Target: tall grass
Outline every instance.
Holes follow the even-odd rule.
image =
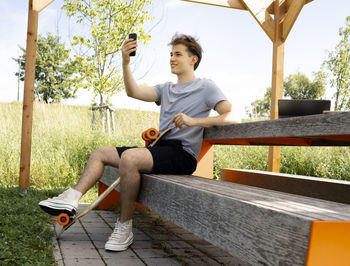
[[[30,181],[32,187],[46,189],[70,187],[77,181],[85,165],[92,150],[100,146],[134,145],[142,146],[143,142],[140,136],[142,131],[150,127],[158,127],[159,113],[125,110],[116,110],[115,115],[116,132],[109,136],[98,129],[91,129],[91,112],[87,106],[70,106],[58,104],[50,105],[35,103],[34,110],[31,171]],[[306,148],[298,147],[282,147],[281,172],[339,179],[350,180],[350,149],[346,147]],[[19,175],[22,105],[18,103],[0,103],[0,186],[4,187],[11,186],[17,186]],[[226,146],[215,146],[215,175],[219,178],[219,168],[232,168],[266,170],[268,147]]]
[[[280,172],[284,173],[327,178],[350,181],[350,147],[282,147],[281,152]],[[214,146],[214,175],[218,180],[220,177],[220,169],[223,168],[250,169],[267,171],[268,155],[268,147],[260,146]]]
[[[82,172],[92,150],[102,146],[133,145],[142,145],[141,132],[150,127],[158,127],[159,114],[154,112],[147,112],[124,110],[117,110],[115,116],[116,132],[110,135],[102,133],[101,128],[91,129],[91,112],[87,106],[70,106],[59,104],[50,105],[35,103],[34,108],[32,143],[30,184],[32,187],[46,189],[71,187],[77,180]],[[0,179],[0,186],[17,186],[19,178],[20,150],[21,134],[22,105],[17,103],[2,104],[0,106]]]

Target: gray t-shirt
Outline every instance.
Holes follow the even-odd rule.
[[[215,105],[219,102],[227,99],[218,87],[212,80],[201,78],[197,78],[185,84],[175,84],[171,82],[156,85],[155,87],[159,100],[158,104],[161,104],[160,117],[160,122],[159,131],[162,132],[167,128],[172,126],[171,120],[175,114],[182,113],[195,118],[208,117],[211,109],[214,109]],[[185,126],[181,129],[177,128],[173,128],[168,134],[164,136],[164,139],[177,139],[182,141],[183,148],[192,155],[197,158],[199,154],[201,147],[204,129],[201,127],[189,127]]]

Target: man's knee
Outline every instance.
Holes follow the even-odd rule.
[[[129,171],[135,168],[137,169],[136,161],[135,159],[134,152],[130,150],[127,150],[122,153],[120,160],[119,171],[120,169],[121,174]]]
[[[106,165],[111,165],[116,167],[118,163],[119,157],[115,147],[100,147],[93,151],[92,152],[90,158],[94,159],[92,160],[97,160],[101,162]]]
[[[120,159],[120,163],[119,168],[121,175],[126,174],[131,171],[135,171],[135,170],[143,172],[145,171],[146,172],[151,171],[153,164],[153,160],[152,156],[148,150],[146,149],[138,148],[140,149],[135,148],[137,149],[129,149],[123,152]]]

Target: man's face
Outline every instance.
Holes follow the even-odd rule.
[[[192,55],[190,55],[188,51],[186,46],[182,44],[178,44],[178,45],[173,46],[172,50],[170,54],[170,61],[171,71],[172,73],[177,75],[185,73],[188,71],[193,71],[195,62],[196,62],[196,57]]]

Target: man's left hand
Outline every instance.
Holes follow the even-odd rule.
[[[191,117],[190,117],[183,113],[181,113],[174,115],[174,116],[171,121],[171,122],[175,124],[175,127],[181,128],[185,125],[186,126],[191,127],[195,125],[195,119]]]

